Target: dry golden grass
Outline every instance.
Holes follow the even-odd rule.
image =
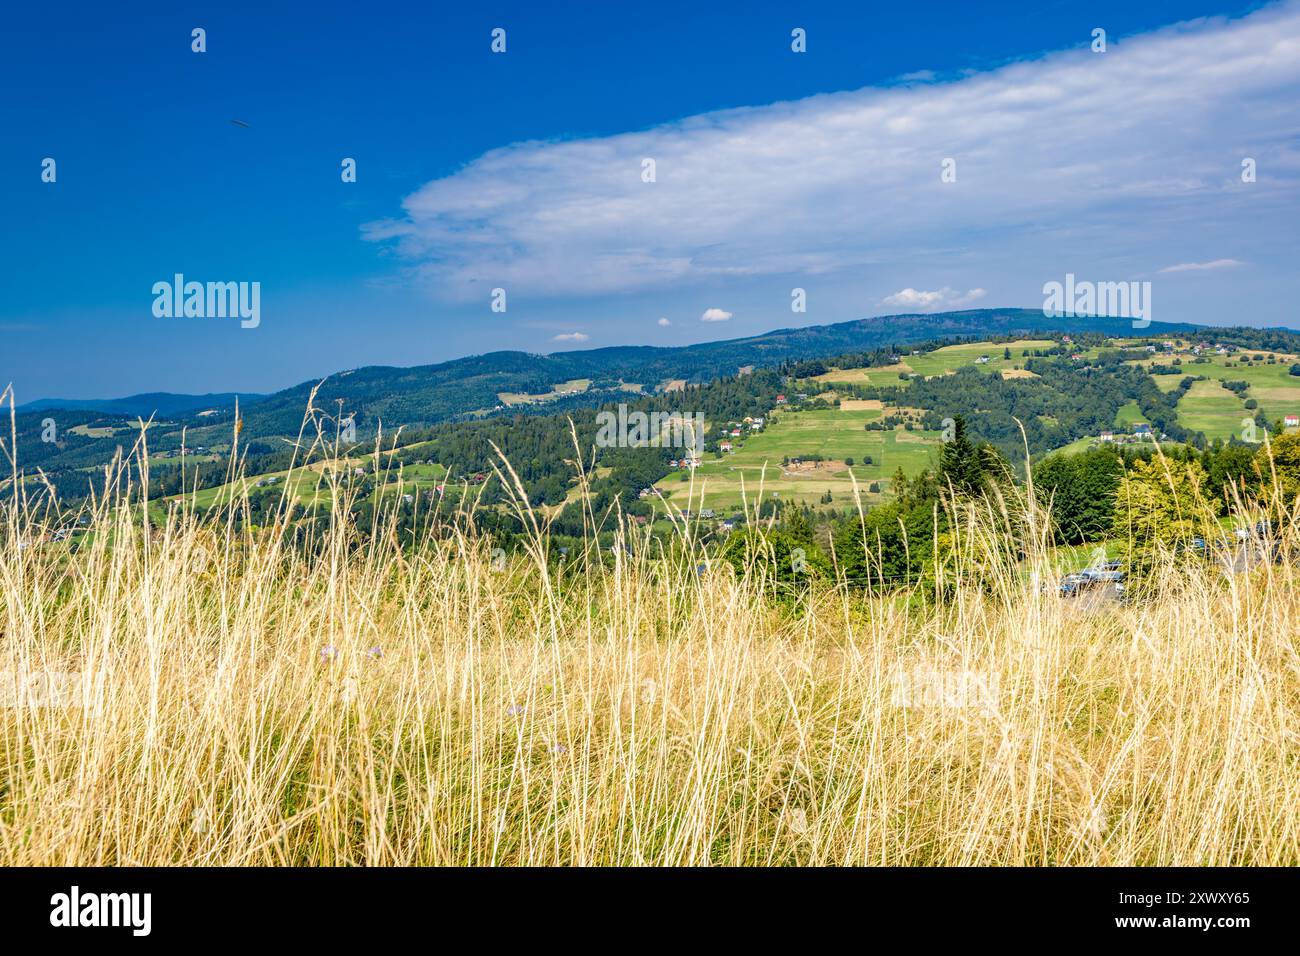
[[[1038,591],[1032,574],[1051,578],[1039,515],[1023,526],[1027,562],[932,598],[821,587],[802,600],[769,601],[760,569],[741,575],[708,559],[685,526],[669,549],[629,531],[617,550],[565,571],[546,559],[544,526],[527,552],[501,563],[482,539],[457,533],[404,550],[390,533],[363,542],[345,520],[331,523],[306,549],[288,547],[276,529],[239,530],[228,518],[173,511],[161,531],[146,532],[137,510],[101,503],[79,548],[34,544],[42,514],[13,500],[4,508],[0,581],[0,672],[85,674],[57,702],[20,694],[0,708],[0,864],[187,864],[348,865],[693,864],[1294,864],[1300,860],[1300,664],[1297,659],[1300,583],[1290,565],[1264,565],[1247,575],[1177,574],[1146,603],[1088,608]],[[957,572],[988,564],[992,535],[975,515],[959,536]]]

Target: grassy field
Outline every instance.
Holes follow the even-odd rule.
[[[1141,423],[1145,420],[1137,401],[1129,401],[1118,409],[1114,423],[1116,428],[1125,432],[1130,432],[1134,423]]]
[[[1049,340],[1019,340],[1014,342],[999,344],[984,342],[947,346],[919,356],[909,356],[906,360],[915,372],[927,377],[934,375],[948,374],[961,367],[970,366],[989,372],[1000,372],[1024,365],[1027,359],[1021,354],[1023,350],[1045,349],[1055,346],[1056,342]],[[979,364],[978,359],[988,356],[988,364]],[[1003,358],[1005,349],[1010,349],[1011,359]]]
[[[1052,450],[1051,454],[1071,454],[1086,451],[1098,444],[1097,440],[1095,436],[1086,436],[1068,444]]]
[[[1232,392],[1224,388],[1219,380],[1211,379],[1194,383],[1178,404],[1178,421],[1189,429],[1203,431],[1208,439],[1226,439],[1241,434],[1243,419],[1253,418],[1254,413],[1245,409],[1242,399]]]
[[[451,533],[404,550],[389,531],[363,542],[346,519],[317,530],[304,548],[287,548],[282,526],[255,531],[171,516],[157,533],[146,535],[130,509],[98,508],[83,547],[29,546],[44,519],[11,501],[0,514],[0,675],[0,865],[168,865],[359,866],[404,865],[1294,865],[1300,862],[1300,678],[1293,623],[1300,618],[1300,576],[1287,563],[1232,577],[1166,568],[1159,590],[1140,602],[1087,609],[1033,586],[1056,575],[1060,557],[1042,547],[1040,514],[1021,520],[1023,563],[934,600],[913,592],[878,594],[816,584],[795,603],[770,601],[761,566],[736,573],[684,534],[666,548],[627,528],[618,559],[568,572],[547,560],[545,539],[501,563],[488,540]],[[989,540],[976,511],[957,536],[971,547],[972,572]]]
[[[900,466],[910,476],[930,464],[939,436],[937,432],[869,431],[862,426],[880,419],[882,411],[874,409],[796,411],[784,410],[770,417],[765,431],[747,436],[734,453],[727,453],[719,460],[708,455],[694,474],[694,487],[677,472],[656,483],[675,508],[698,507],[703,494],[703,505],[723,512],[739,508],[746,497],[752,504],[762,486],[762,496],[816,505],[828,490],[835,504],[851,502],[855,478],[866,501],[879,497],[868,493],[870,485],[878,482],[881,494],[888,489],[889,479]],[[783,467],[783,459],[819,455],[828,461],[801,467]],[[685,504],[689,491],[695,495],[693,505]],[[844,464],[846,457],[855,459],[852,468]],[[870,465],[862,464],[865,457],[873,459]]]
[[[843,383],[882,386],[904,385],[898,374],[914,372],[926,377],[951,373],[964,366],[970,365],[991,373],[1014,372],[1016,366],[1023,366],[1027,360],[1022,354],[1023,350],[1045,349],[1055,346],[1056,342],[1049,340],[1020,340],[1010,343],[997,344],[985,342],[960,344],[941,348],[924,354],[905,356],[899,364],[886,367],[835,369],[816,377],[816,380],[830,384]],[[1010,348],[1011,359],[1003,358],[1004,350]],[[977,362],[984,355],[990,359],[985,365]]]
[[[1217,382],[1230,381],[1246,381],[1251,386],[1241,399],[1231,392],[1199,383],[1180,404],[1180,422],[1187,428],[1202,429],[1196,422],[1205,422],[1211,427],[1203,429],[1210,438],[1239,433],[1242,417],[1253,417],[1255,412],[1244,409],[1243,398],[1254,398],[1270,422],[1294,414],[1300,415],[1300,377],[1289,375],[1289,368],[1299,360],[1294,355],[1276,354],[1277,364],[1242,364],[1236,356],[1212,355],[1206,363],[1191,363],[1184,357],[1180,375],[1155,376],[1156,383],[1163,391],[1173,390],[1184,376],[1204,376]],[[1141,365],[1172,364],[1172,357],[1158,356],[1152,360],[1144,360]],[[1235,426],[1229,421],[1235,415]]]
[[[313,503],[329,504],[333,497],[326,468],[341,468],[346,471],[371,464],[372,458],[352,458],[329,464],[316,464],[243,478],[199,490],[183,497],[197,508],[204,510],[229,502],[234,497],[249,492],[280,494],[287,485],[290,500],[305,505]],[[385,494],[410,493],[430,490],[445,481],[447,472],[441,464],[405,464],[400,471],[395,467],[383,473],[381,492]],[[179,501],[183,495],[173,495],[166,501]]]
[[[498,397],[504,405],[510,406],[524,404],[532,404],[550,402],[562,397],[585,392],[591,385],[591,379],[573,379],[553,386],[548,392],[536,394],[509,392],[498,392]]]

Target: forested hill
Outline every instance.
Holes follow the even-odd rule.
[[[336,372],[320,383],[314,380],[265,396],[240,396],[244,441],[266,446],[297,435],[312,388],[320,384],[314,406],[329,415],[353,416],[358,438],[372,436],[377,429],[416,428],[500,414],[551,414],[634,398],[637,387],[645,394],[659,393],[666,382],[701,384],[736,375],[740,367],[771,368],[834,356],[926,343],[933,346],[957,341],[1048,333],[1119,335],[1132,334],[1132,320],[1091,317],[1045,317],[1040,309],[986,309],[946,313],[885,316],[821,326],[775,330],[758,336],[679,347],[614,347],[539,355],[516,351],[503,351],[416,367],[373,366]],[[16,426],[26,465],[52,470],[101,466],[131,434],[135,416],[150,417],[142,408],[158,409],[150,436],[150,450],[166,453],[180,448],[183,434],[189,448],[221,449],[230,442],[234,396],[154,396],[92,403],[94,408],[73,409],[70,402],[50,400],[20,408]],[[1193,333],[1197,325],[1153,323],[1147,334],[1159,336]],[[56,423],[58,442],[46,442],[50,417]]]
[[[621,383],[636,384],[650,392],[669,379],[699,384],[734,374],[742,366],[771,367],[786,362],[870,349],[894,343],[1009,335],[1047,330],[1120,334],[1132,332],[1132,320],[1089,317],[1046,319],[1040,309],[987,309],[935,314],[914,314],[869,318],[823,326],[777,330],[752,337],[679,347],[626,346],[539,355],[513,351],[495,352],[432,365],[403,368],[374,365],[329,376],[317,395],[317,406],[331,412],[339,402],[356,416],[357,429],[368,432],[381,420],[387,427],[428,425],[497,407],[500,393],[541,394],[564,382],[590,379],[588,405]],[[247,412],[245,427],[250,436],[293,434],[299,425],[314,380],[268,396]],[[1169,334],[1193,331],[1196,325],[1162,324],[1158,327]]]
[[[232,406],[237,399],[246,408],[265,396],[252,393],[233,393],[183,394],[154,392],[113,399],[64,399],[58,398],[42,399],[18,406],[17,411],[21,413],[54,410],[71,410],[96,411],[111,415],[136,416],[147,419],[153,417],[193,415],[208,409]]]

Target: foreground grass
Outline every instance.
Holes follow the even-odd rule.
[[[1290,565],[1263,565],[1246,575],[1180,574],[1144,604],[1091,608],[1039,593],[1024,573],[1005,574],[934,600],[818,587],[800,600],[771,601],[762,575],[705,563],[686,529],[670,550],[629,533],[616,553],[557,569],[540,548],[503,562],[483,539],[450,531],[405,550],[388,534],[364,541],[340,521],[305,548],[287,548],[281,535],[173,511],[164,530],[148,533],[129,509],[102,507],[80,549],[35,545],[36,517],[13,505],[0,541],[0,673],[77,675],[61,692],[13,694],[0,707],[0,864],[468,865],[1075,864],[1294,864],[1300,861],[1300,661],[1297,657],[1300,585]]]

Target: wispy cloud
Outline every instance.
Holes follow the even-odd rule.
[[[665,317],[658,318],[657,324],[661,327],[668,327],[672,324],[670,320]]]
[[[1044,238],[1064,236],[1093,248],[1127,242],[1137,256],[1158,248],[1166,257],[1204,222],[1248,236],[1252,215],[1300,206],[1300,5],[1287,2],[1238,19],[1208,18],[1135,37],[1112,37],[1107,53],[1091,53],[1085,33],[1076,48],[950,81],[890,85],[696,116],[652,129],[600,138],[521,143],[499,148],[406,197],[401,217],[367,225],[366,238],[394,243],[413,277],[449,298],[470,298],[498,285],[540,296],[587,296],[778,276],[859,275],[882,264],[943,263],[987,250],[995,235],[1007,263],[1055,246]],[[1242,183],[1239,164],[1244,156],[1260,158],[1258,182]],[[641,181],[644,158],[656,159],[656,182]],[[955,159],[956,182],[940,181],[943,160]],[[1117,268],[1152,271],[1158,264],[1143,259]]]
[[[908,287],[884,298],[882,302],[886,305],[921,311],[932,311],[957,308],[973,303],[986,295],[986,290],[982,288],[971,289],[964,293],[948,287],[933,291],[923,291]]]
[[[717,308],[710,308],[705,310],[701,317],[701,321],[708,323],[729,321],[733,316],[733,313]]]
[[[556,334],[552,340],[559,342],[584,342],[589,340],[590,336],[588,334],[578,331],[573,332]]]
[[[1159,270],[1160,273],[1174,273],[1194,271],[1208,271],[1234,267],[1244,265],[1240,260],[1226,258],[1198,263],[1182,263],[1166,267]]]

